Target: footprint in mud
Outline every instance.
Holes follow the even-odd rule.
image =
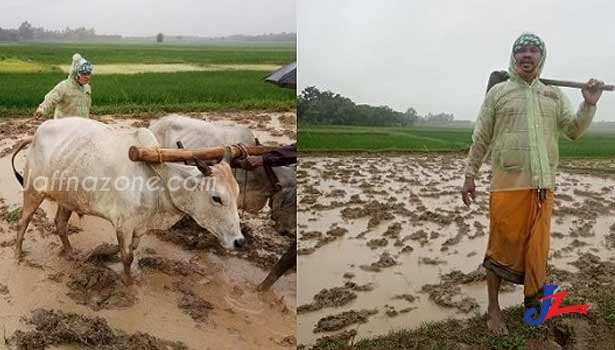
[[[4,341],[20,350],[36,350],[45,349],[50,346],[78,346],[82,348],[94,348],[102,350],[190,350],[186,345],[178,341],[174,342],[163,340],[148,334],[139,332],[131,335],[125,334],[124,332],[112,330],[105,319],[100,317],[88,317],[74,313],[65,313],[61,311],[53,310],[37,309],[32,312],[31,318],[26,320],[26,324],[34,326],[34,330],[24,331],[18,330],[9,338]]]

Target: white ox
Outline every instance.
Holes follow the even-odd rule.
[[[40,126],[32,140],[32,144],[28,155],[23,179],[15,172],[22,185],[25,179],[24,202],[16,240],[16,256],[21,257],[24,234],[34,212],[46,198],[56,201],[58,206],[55,222],[57,230],[63,245],[62,253],[70,253],[72,249],[67,237],[67,223],[73,211],[81,215],[91,215],[101,217],[111,222],[115,228],[126,278],[130,282],[130,268],[133,258],[133,250],[137,248],[140,237],[150,229],[168,229],[185,215],[189,215],[201,226],[214,234],[225,248],[241,247],[245,242],[241,232],[237,206],[239,188],[228,163],[228,157],[223,161],[212,166],[203,165],[189,166],[178,164],[152,164],[129,161],[128,150],[131,145],[156,146],[158,142],[150,130],[143,128],[126,131],[115,130],[104,124],[84,118],[64,118],[47,121]],[[92,190],[92,177],[98,179],[96,190]],[[118,181],[125,176],[131,187],[125,190],[125,181]],[[18,148],[13,157],[26,145],[27,141]]]
[[[257,212],[263,208],[271,197],[272,216],[279,232],[295,232],[296,219],[292,220],[296,214],[296,202],[293,196],[296,192],[296,184],[295,180],[296,170],[294,166],[273,167],[272,169],[277,179],[270,179],[263,167],[247,172],[242,169],[234,169],[235,177],[240,187],[240,193],[238,201],[238,207],[251,212]],[[240,126],[222,126],[213,124],[203,120],[191,118],[179,115],[169,115],[155,121],[149,128],[154,134],[162,147],[175,148],[180,140],[185,148],[199,148],[233,144],[256,145],[255,135],[246,127]],[[277,193],[272,182],[276,181],[281,188]]]

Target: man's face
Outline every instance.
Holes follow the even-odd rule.
[[[89,73],[80,73],[77,75],[77,79],[80,85],[84,85],[89,83],[91,79],[91,74]]]
[[[541,57],[541,53],[540,49],[536,46],[532,45],[522,47],[518,52],[514,54],[516,65],[516,69],[518,73],[525,76],[529,76],[537,73],[538,67]]]

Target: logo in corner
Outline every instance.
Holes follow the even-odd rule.
[[[589,304],[581,304],[568,306],[560,308],[560,305],[563,299],[569,292],[564,292],[554,293],[558,286],[556,285],[543,285],[544,297],[540,299],[542,301],[542,305],[540,308],[540,313],[537,319],[531,319],[536,314],[538,314],[538,310],[535,307],[530,309],[525,312],[524,317],[525,322],[531,325],[538,325],[551,318],[560,315],[570,313],[586,314],[589,307]]]

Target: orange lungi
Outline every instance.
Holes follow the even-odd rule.
[[[553,191],[547,190],[545,201],[540,203],[537,189],[523,190],[491,192],[490,197],[490,230],[487,250],[483,265],[488,269],[503,279],[518,284],[523,284],[526,301],[541,297],[542,287],[546,281],[546,271],[550,240],[550,226],[553,203]]]

